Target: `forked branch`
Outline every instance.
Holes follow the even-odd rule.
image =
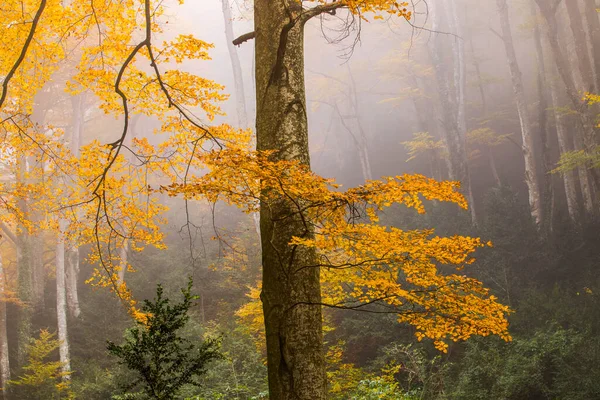
[[[325,4],[308,9],[303,10],[296,19],[295,23],[296,22],[306,23],[310,19],[323,14],[335,15],[337,9],[342,8],[346,6],[343,2],[337,2],[329,3]],[[233,45],[239,46],[244,43],[250,40],[255,39],[256,35],[256,31],[252,31],[242,35],[232,41]]]
[[[8,85],[10,81],[13,77],[19,67],[22,63],[32,42],[38,25],[46,5],[47,0],[42,0],[38,9],[31,24],[30,30],[26,40],[22,48],[19,56],[6,76],[2,84],[2,92],[0,96],[0,108],[2,107],[6,99],[8,90]]]

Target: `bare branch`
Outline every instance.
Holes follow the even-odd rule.
[[[335,15],[337,9],[347,7],[343,2],[334,2],[320,5],[306,10],[301,13],[300,18],[301,23],[305,23],[312,18],[324,14]]]
[[[330,3],[304,10],[298,17],[294,22],[299,21],[303,24],[312,18],[325,13],[331,15],[335,15],[335,11],[340,8],[345,7],[345,4],[338,2]],[[255,39],[256,35],[256,31],[252,31],[242,35],[235,39],[232,43],[237,46],[239,46],[244,43],[250,40]]]
[[[239,46],[247,41],[254,39],[256,35],[256,33],[257,32],[253,31],[251,32],[250,32],[240,36],[234,40],[233,41],[232,43],[237,46]]]
[[[504,37],[498,32],[491,27],[489,28],[491,32],[501,40],[504,42]]]
[[[0,221],[0,228],[9,239],[15,244],[17,243],[17,239],[15,234],[11,231],[10,227],[7,226],[4,222]]]

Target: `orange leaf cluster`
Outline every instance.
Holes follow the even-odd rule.
[[[205,198],[212,202],[221,201],[238,206],[247,212],[256,212],[261,195],[264,207],[283,198],[288,199],[316,233],[314,237],[295,237],[289,246],[308,246],[317,248],[321,260],[319,265],[303,267],[321,267],[325,303],[333,307],[352,308],[374,305],[398,315],[398,320],[416,326],[418,339],[431,338],[440,350],[445,351],[448,341],[464,340],[473,335],[498,335],[509,341],[507,315],[510,309],[498,302],[479,281],[451,271],[473,262],[472,254],[485,244],[478,238],[461,236],[445,237],[435,236],[433,230],[404,231],[398,228],[378,225],[378,211],[393,204],[403,204],[421,213],[425,212],[423,199],[452,202],[465,209],[467,205],[455,182],[438,182],[420,175],[406,175],[384,178],[343,192],[333,181],[319,177],[297,162],[270,160],[270,153],[250,152],[238,147],[200,154],[195,160],[209,172],[186,182],[162,187],[163,192],[188,198]],[[241,311],[246,318],[252,315],[253,325],[257,325],[259,305]]]

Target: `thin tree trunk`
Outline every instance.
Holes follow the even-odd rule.
[[[17,327],[17,361],[19,366],[23,366],[26,361],[27,352],[26,351],[32,332],[32,311],[33,289],[33,275],[30,248],[29,235],[24,225],[18,222],[16,232],[16,240],[17,278],[17,296],[21,304],[19,309]],[[20,157],[17,166],[17,175],[16,179],[17,185],[24,184],[26,164],[25,157]],[[29,213],[26,200],[20,197],[17,201],[19,211],[23,216],[27,217]]]
[[[576,88],[569,64],[562,50],[560,42],[555,14],[556,10],[547,3],[542,0],[535,0],[546,22],[547,39],[553,56],[555,66],[562,81],[571,104],[578,113],[579,117],[579,124],[573,128],[573,144],[575,150],[588,150],[593,148],[595,144],[595,134],[593,118],[586,104],[581,101],[581,97]],[[579,181],[583,199],[584,209],[589,214],[594,214],[595,212],[593,201],[594,194],[588,177],[592,174],[594,183],[598,181],[598,176],[594,170],[588,170],[586,166],[579,166],[578,171]]]
[[[7,296],[7,287],[6,274],[4,268],[3,259],[0,253],[0,399],[5,400],[9,400],[8,383],[11,377],[9,349],[7,319],[7,308],[6,304]],[[0,228],[4,234],[12,243],[16,248],[17,242],[17,237],[6,224],[0,221]]]
[[[472,35],[469,31],[469,43],[477,80],[477,84],[481,100],[481,115],[484,120],[487,118],[487,111],[488,113],[486,95],[481,72],[480,63],[478,62],[476,53],[474,47]],[[495,186],[498,187],[502,186],[502,182],[498,171],[495,157],[492,148],[488,148],[487,151],[488,160],[493,177],[495,182]]]
[[[521,72],[518,63],[514,47],[510,23],[510,19],[506,0],[497,0],[496,2],[500,19],[500,23],[502,31],[502,37],[508,61],[520,124],[522,137],[522,150],[525,163],[525,181],[528,188],[530,212],[537,226],[541,226],[543,219],[543,209],[541,201],[540,186],[537,171],[534,147],[534,139],[524,91]]]
[[[492,150],[488,148],[488,158],[490,166],[495,182],[496,187],[498,187],[502,186],[502,182],[497,168],[495,157]]]
[[[70,315],[76,318],[81,314],[78,292],[78,284],[80,267],[79,264],[79,243],[72,243],[68,249],[66,257],[66,294],[68,310]],[[72,154],[75,158],[79,158],[80,153],[80,149],[84,126],[85,102],[85,94],[76,95],[71,97],[72,113],[72,129],[70,141],[70,149]]]
[[[412,95],[411,99],[413,103],[419,126],[420,132],[425,132],[433,137],[437,137],[435,120],[431,115],[432,104],[428,106],[421,95]],[[439,180],[443,180],[442,173],[439,166],[439,158],[434,149],[429,152],[430,175],[434,179]],[[411,75],[414,87],[417,88],[419,87],[417,79],[412,75]]]
[[[312,227],[303,225],[301,216],[294,204],[282,197],[270,201],[267,205],[263,196],[260,209],[263,274],[261,298],[263,305],[266,333],[269,398],[273,400],[325,400],[327,389],[323,348],[321,303],[320,268],[302,268],[318,264],[316,251],[312,248],[288,246],[292,237],[313,237]],[[299,2],[282,0],[255,0],[254,4],[256,67],[257,147],[258,151],[273,150],[272,160],[296,160],[309,167],[308,129],[306,111],[303,44],[304,39],[303,24],[296,19],[301,9]]]
[[[458,124],[461,134],[466,134],[467,129],[466,124],[465,98],[466,86],[466,67],[463,35],[462,24],[459,19],[457,11],[456,0],[444,0],[449,27],[454,36],[452,38],[452,45],[454,84],[454,92],[457,114],[457,118]]]
[[[325,103],[331,106],[339,118],[340,122],[352,139],[358,152],[359,162],[361,166],[361,172],[365,181],[373,179],[368,147],[368,142],[365,131],[361,122],[361,116],[359,104],[358,93],[356,87],[356,83],[349,65],[347,65],[349,77],[348,92],[344,93],[344,99],[347,103],[348,109],[345,113],[341,111],[337,101],[334,101],[333,104]],[[323,73],[318,74],[333,80],[343,85],[347,84],[340,79]],[[355,122],[351,125],[347,123],[348,119]]]
[[[578,91],[575,84],[568,61],[560,45],[555,15],[556,9],[551,6],[546,0],[535,0],[546,22],[549,43],[558,72],[565,86],[567,94],[574,108],[578,113],[583,133],[583,146],[586,151],[590,151],[596,146],[596,138],[594,118],[591,112],[585,103],[581,100],[581,96]],[[595,169],[590,169],[589,172],[592,177],[593,183],[593,187],[600,188],[600,177]]]
[[[124,283],[125,279],[125,275],[127,270],[128,260],[129,240],[125,239],[122,245],[119,250],[120,268],[118,274],[118,280],[119,284]]]
[[[427,111],[432,107],[428,107],[421,93],[410,96],[414,107],[419,128],[418,128],[420,132],[427,132],[431,135],[435,137],[435,133],[431,126],[435,120],[431,118],[431,115]],[[411,73],[410,77],[413,87],[421,91],[417,77]]]
[[[466,137],[467,133],[466,112],[466,67],[465,54],[462,24],[458,16],[456,0],[444,0],[444,4],[448,7],[449,13],[450,28],[454,33],[452,44],[454,63],[453,62],[454,74],[454,96],[456,104],[457,122],[462,144],[464,148],[465,157],[463,163],[466,170],[465,178],[461,181],[469,202],[472,224],[477,226],[477,218],[471,182],[471,178],[466,150]]]
[[[72,125],[71,129],[72,129],[70,148],[72,154],[75,158],[79,158],[84,125],[85,105],[85,94],[79,94],[71,97],[72,113],[72,119],[71,121]]]
[[[224,19],[225,33],[234,81],[234,86],[236,101],[236,111],[239,127],[245,129],[249,126],[247,113],[245,89],[241,65],[236,47],[233,44],[234,36],[230,4],[229,0],[221,0],[222,6],[222,10]],[[256,233],[260,238],[260,217],[259,213],[253,213],[252,217]]]
[[[413,75],[414,77],[414,86],[424,93],[416,102],[423,117],[419,117],[425,120],[421,124],[425,131],[435,138],[440,138],[440,122],[438,106],[437,102],[433,100],[433,95],[437,89],[434,77],[434,82],[429,78],[419,78]]]
[[[554,230],[555,200],[555,189],[551,172],[552,168],[550,152],[547,109],[548,105],[546,88],[547,86],[547,75],[541,33],[538,23],[538,16],[534,2],[530,2],[531,15],[534,21],[534,40],[537,68],[537,87],[539,104],[538,105],[538,129],[541,145],[542,170],[543,176],[541,189],[543,210],[543,215],[546,215],[544,227],[544,231],[550,233]]]
[[[570,27],[572,32],[575,44],[575,50],[577,57],[577,65],[583,81],[585,91],[590,92],[594,91],[594,76],[588,50],[587,42],[582,19],[577,0],[566,0],[565,3],[570,23]]]
[[[66,288],[67,304],[70,315],[75,318],[79,317],[81,313],[77,287],[78,287],[78,278],[80,269],[79,258],[79,249],[78,244],[74,244],[69,248],[66,264]]]
[[[2,256],[0,254],[0,390],[0,396],[3,400],[7,400],[7,384],[10,379],[10,373],[9,350],[7,332],[6,296],[6,282]]]
[[[350,87],[351,95],[349,100],[351,104],[351,108],[356,120],[356,126],[358,131],[357,144],[363,173],[363,177],[365,181],[373,179],[371,164],[369,156],[368,140],[361,121],[359,101],[355,80],[351,69],[349,63],[347,63],[347,68],[350,80]]]
[[[43,240],[41,236],[41,232],[34,232],[28,235],[29,253],[32,277],[32,297],[31,301],[33,309],[37,313],[43,313],[45,306],[45,273],[43,259]],[[37,130],[43,133],[43,126],[45,122],[45,113],[47,110],[48,96],[46,91],[42,91],[35,96],[35,106],[30,120],[35,124]],[[33,176],[32,172],[36,169],[43,174],[44,168],[43,162],[37,154],[30,154],[27,158],[27,171]],[[39,222],[42,218],[37,211],[31,209],[28,218],[36,228],[39,224]]]
[[[559,86],[555,77],[550,76],[548,80],[551,96],[553,113],[554,115],[560,154],[564,154],[572,149],[569,144],[568,129],[564,116],[560,114],[557,110],[561,107]],[[575,223],[579,223],[579,209],[577,197],[577,191],[574,179],[574,171],[566,171],[562,176],[566,197],[567,209],[570,219]]]
[[[437,80],[439,95],[439,99],[442,111],[443,121],[443,131],[448,151],[448,156],[447,161],[450,179],[460,181],[462,185],[462,190],[468,198],[470,205],[472,223],[476,225],[477,221],[470,182],[470,173],[467,162],[467,156],[465,144],[465,132],[461,131],[462,124],[459,123],[459,106],[453,98],[459,99],[459,95],[453,96],[448,81],[448,72],[446,68],[446,62],[442,60],[443,50],[446,46],[443,35],[436,34],[431,41],[430,54],[434,67]],[[440,20],[444,17],[441,13],[430,5],[430,13],[434,13],[433,19],[434,23],[432,31],[435,32],[439,31]]]
[[[364,181],[372,179],[372,175],[366,140],[358,116],[354,115],[350,116],[344,116],[339,109],[337,102],[334,107],[340,119],[341,124],[351,137],[357,149],[363,177]],[[345,120],[352,119],[356,120],[356,125],[359,126],[359,133],[357,136]]]
[[[42,313],[45,308],[45,277],[46,277],[43,260],[43,252],[44,248],[43,243],[43,238],[41,237],[39,231],[29,236],[30,249],[29,249],[31,258],[32,268],[32,305],[36,313]],[[34,214],[33,218],[36,225],[39,223],[39,216]]]
[[[361,165],[362,172],[364,181],[371,180],[372,180],[372,174],[371,169],[368,152],[366,148],[364,147],[364,143],[360,143],[359,153],[359,158]]]
[[[598,16],[597,8],[594,0],[583,0],[584,4],[584,12],[587,29],[589,36],[589,41],[591,42],[592,56],[595,73],[595,91],[600,93],[600,22]]]
[[[236,109],[238,120],[238,125],[244,129],[248,127],[248,122],[244,84],[242,70],[236,47],[233,43],[234,37],[230,4],[230,0],[221,0],[225,29],[225,33],[232,69],[234,81],[234,86],[236,101]]]
[[[481,105],[481,115],[485,117],[487,114],[487,103],[484,85],[483,83],[480,65],[479,61],[477,59],[477,55],[474,48],[473,40],[473,36],[469,32],[469,42],[473,65],[475,69],[475,72],[477,80],[477,85],[479,89],[479,92],[482,104]]]
[[[590,175],[591,170],[585,165],[580,165],[577,169],[581,191],[583,199],[584,210],[589,214],[594,214],[595,211],[594,206],[594,197],[593,188]],[[574,150],[578,151],[585,150],[582,128],[580,124],[571,124],[570,128],[572,132]]]
[[[65,373],[70,373],[70,361],[69,346],[67,328],[67,313],[66,292],[65,243],[66,239],[65,235],[65,231],[68,225],[67,221],[61,220],[59,223],[59,229],[57,237],[56,252],[56,273],[57,313],[58,338],[59,342],[59,359],[62,365],[60,370]],[[66,375],[62,378],[65,381],[70,379],[70,375]]]

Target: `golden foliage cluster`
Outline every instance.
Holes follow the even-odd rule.
[[[119,269],[131,267],[123,264],[116,249],[127,242],[131,249],[138,251],[149,245],[163,248],[160,226],[165,222],[162,215],[167,208],[150,195],[148,188],[152,183],[170,180],[187,168],[178,148],[201,147],[199,136],[207,133],[200,120],[210,121],[221,112],[217,104],[227,98],[220,85],[182,70],[181,64],[190,60],[209,60],[208,51],[213,46],[190,35],[182,35],[158,45],[153,40],[168,22],[162,2],[153,0],[95,1],[75,0],[66,2],[59,0],[9,0],[2,3],[0,18],[0,74],[4,101],[0,105],[0,149],[2,220],[13,232],[44,236],[50,241],[62,236],[72,246],[93,245],[87,260],[99,265],[89,282],[110,287],[131,306],[135,304],[127,287],[117,280]],[[137,114],[158,118],[164,132],[178,132],[158,149],[149,145],[147,139],[132,139],[126,149],[122,126],[108,124],[102,135],[117,140],[107,146],[99,140],[84,139],[83,147],[74,149],[72,133],[60,127],[72,125],[76,118],[102,117],[98,110],[122,121],[124,112],[129,122]],[[68,107],[72,95],[87,98],[82,110]],[[201,118],[192,114],[182,119],[180,109],[203,113]],[[67,221],[65,229],[58,228],[60,221]],[[165,154],[173,155],[173,159],[166,160]]]
[[[321,178],[297,162],[271,161],[271,154],[248,151],[251,133],[226,126],[206,127],[201,121],[210,121],[221,112],[217,103],[227,98],[219,84],[181,70],[185,60],[207,60],[211,45],[186,34],[158,46],[152,39],[164,28],[164,6],[160,0],[73,0],[67,3],[60,0],[5,0],[0,15],[0,76],[6,76],[19,60],[17,49],[27,47],[0,110],[2,142],[0,150],[5,178],[0,184],[4,217],[15,229],[58,231],[61,220],[67,220],[66,239],[77,244],[95,244],[88,260],[101,265],[92,278],[96,284],[109,286],[131,305],[133,314],[142,319],[126,286],[116,280],[121,261],[113,248],[128,240],[135,251],[149,245],[163,247],[160,226],[165,208],[152,195],[151,185],[170,195],[236,205],[248,213],[257,212],[261,196],[264,205],[286,198],[317,235],[294,238],[289,245],[316,247],[320,256],[320,265],[304,267],[322,267],[324,302],[333,307],[356,308],[373,303],[398,315],[399,321],[415,325],[418,338],[430,337],[441,351],[446,349],[448,340],[463,340],[472,335],[496,334],[508,340],[506,315],[510,310],[497,302],[479,282],[454,271],[473,261],[472,252],[485,245],[477,238],[455,236],[448,238],[435,236],[433,230],[407,231],[378,224],[378,212],[396,203],[424,212],[423,199],[452,202],[465,209],[467,205],[455,182],[438,182],[420,175],[403,175],[370,182],[344,192],[331,180]],[[126,123],[112,144],[87,143],[76,156],[63,130],[35,120],[36,102],[50,90],[64,100],[66,95],[94,94],[97,108],[128,123],[134,113],[154,117],[161,122],[160,131],[171,134],[163,144],[153,145],[146,139],[133,139],[129,150],[134,157],[124,156]],[[406,3],[387,0],[346,0],[339,2],[356,14],[375,12],[380,19],[386,14],[410,18]],[[53,118],[67,126],[71,111],[56,112]],[[31,22],[41,4],[46,5],[34,33]],[[202,119],[190,113],[190,109],[202,112]],[[318,0],[322,6],[333,2]]]
[[[271,161],[269,153],[252,152],[233,147],[198,155],[197,160],[209,171],[183,184],[171,184],[160,189],[172,196],[181,195],[187,198],[205,198],[212,202],[221,201],[237,206],[249,213],[258,211],[258,200],[262,195],[263,207],[286,197],[296,208],[293,212],[302,214],[310,229],[316,233],[314,237],[294,237],[289,246],[316,247],[320,256],[320,264],[302,268],[321,267],[325,306],[345,308],[358,308],[371,304],[383,305],[383,309],[398,315],[398,320],[416,326],[418,339],[430,337],[441,351],[446,349],[448,340],[463,340],[473,335],[497,334],[508,340],[506,315],[510,312],[476,280],[456,272],[474,261],[472,255],[477,249],[486,245],[480,239],[465,236],[441,237],[435,235],[433,230],[407,230],[379,225],[378,213],[393,204],[402,204],[421,213],[425,212],[423,199],[452,202],[463,208],[468,207],[465,199],[457,190],[459,185],[455,182],[439,182],[421,175],[403,175],[370,182],[343,192],[333,181],[313,174],[306,166],[294,161]],[[254,305],[241,311],[241,315],[250,318],[253,326],[260,327],[260,306]],[[257,299],[258,291],[253,290],[253,297]]]

